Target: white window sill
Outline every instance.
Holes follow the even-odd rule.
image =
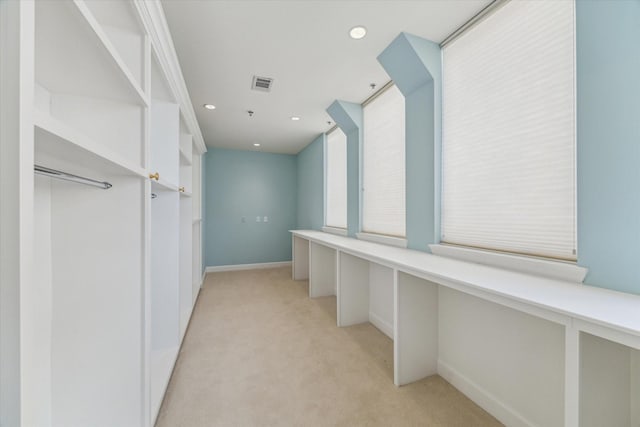
[[[348,234],[347,229],[334,227],[324,226],[323,225],[322,230],[322,231],[328,233],[343,236],[347,236]]]
[[[376,243],[385,244],[390,246],[394,246],[403,248],[407,248],[407,242],[406,238],[395,237],[389,236],[370,233],[361,232],[355,234],[358,239]]]
[[[586,268],[578,266],[574,263],[550,260],[532,257],[507,254],[478,249],[461,247],[452,245],[438,244],[433,244],[429,246],[434,255],[442,256],[506,269],[578,283],[582,283],[588,271]]]

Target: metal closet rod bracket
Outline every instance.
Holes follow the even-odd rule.
[[[106,190],[111,188],[112,184],[108,182],[95,180],[88,178],[79,176],[37,165],[34,165],[34,173],[38,175],[46,176],[52,178],[68,181],[91,186]]]

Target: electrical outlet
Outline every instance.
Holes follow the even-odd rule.
[[[267,223],[268,221],[268,216],[264,216],[263,221],[263,222]]]

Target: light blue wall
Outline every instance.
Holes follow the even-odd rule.
[[[296,228],[297,192],[297,177],[296,156],[289,155],[210,148],[205,157],[206,166],[205,185],[206,220],[205,227],[205,260],[207,266],[213,266],[288,261],[291,260],[291,237],[288,230]],[[268,216],[268,223],[256,223],[256,216]],[[244,215],[246,222],[241,222]]]
[[[207,172],[206,152],[200,157],[201,167],[201,175],[202,179],[201,188],[201,196],[200,217],[202,220],[200,226],[200,233],[202,256],[202,274],[204,275],[207,266],[206,261],[206,244],[208,239],[206,237],[206,226],[207,222],[206,213],[206,199],[207,189],[206,176]],[[209,153],[212,149],[208,149]]]
[[[429,251],[428,245],[440,241],[441,123],[441,53],[439,45],[428,40],[402,32],[377,58],[405,98],[405,144],[406,160],[405,164],[406,182],[406,231],[407,247],[411,249]]]
[[[324,143],[325,135],[323,133],[297,155],[297,192],[298,196],[297,207],[297,229],[311,229],[320,230],[324,224]]]
[[[640,24],[640,1],[586,1],[578,0],[576,8],[577,27],[577,139],[578,231],[578,263],[588,268],[587,284],[640,294],[640,198]],[[250,236],[242,238],[247,242],[258,237],[249,231],[257,224],[238,225],[239,209],[221,219],[221,211],[227,212],[214,197],[217,192],[228,199],[235,189],[220,190],[220,181],[228,173],[234,176],[235,170],[224,157],[246,158],[248,164],[263,164],[255,156],[271,156],[257,153],[228,154],[215,149],[207,155],[206,170],[207,182],[207,265],[256,262],[267,262],[260,248],[223,248],[226,242],[238,241],[229,235]],[[289,206],[289,225],[281,229],[297,227],[314,228],[322,227],[323,205],[321,201],[324,182],[322,174],[321,143],[315,142],[297,156],[297,165],[289,166],[289,173],[294,176],[287,185],[289,194],[299,194],[300,202]],[[349,143],[349,206],[348,210],[350,235],[359,230],[359,159],[360,129],[345,109],[358,105],[340,102],[331,104],[335,111],[328,110],[336,122],[347,121],[343,129],[353,143]],[[425,194],[410,190],[407,196],[408,236],[427,236],[427,241],[437,241],[439,234],[439,183],[435,182],[433,195],[428,188]],[[433,131],[437,138],[440,131],[438,104],[432,108],[422,103],[425,98],[436,97],[440,82],[433,85],[423,85],[407,97],[407,126],[407,138],[418,138]],[[440,155],[437,143],[432,153],[427,152],[424,168],[434,167],[433,180],[440,180],[436,169]],[[278,258],[290,259],[290,241],[288,233],[281,233],[275,237],[278,247],[287,245],[286,249],[278,252]],[[408,156],[408,169],[415,170],[418,156]],[[433,125],[418,120],[424,115],[435,117]],[[228,186],[236,188],[245,180],[241,178]],[[417,217],[425,219],[421,224],[411,225]],[[301,188],[292,184],[297,176]],[[257,209],[250,202],[245,210]],[[426,249],[418,244],[411,244],[415,249]],[[255,219],[256,213],[247,213],[247,217]],[[263,162],[276,168],[275,162]],[[425,211],[433,208],[432,212],[424,216]]]
[[[589,269],[587,284],[640,294],[640,1],[578,1],[576,6],[577,28],[577,133],[578,185],[578,262]]]
[[[346,135],[347,145],[347,232],[349,237],[355,237],[356,233],[360,232],[360,221],[361,217],[360,210],[361,203],[360,180],[360,151],[362,144],[362,138],[363,110],[360,104],[336,100],[328,107],[327,112]]]

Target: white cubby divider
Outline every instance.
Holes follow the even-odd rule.
[[[4,333],[12,334],[24,345],[12,350],[15,360],[1,359],[2,375],[12,370],[34,373],[15,377],[16,382],[0,394],[0,424],[16,425],[15,413],[24,415],[19,425],[132,425],[148,427],[154,424],[200,288],[202,276],[201,229],[192,221],[201,207],[200,176],[194,170],[206,150],[182,77],[174,71],[179,67],[159,2],[67,0],[3,3],[0,58],[3,64],[18,64],[20,72],[0,74],[3,93],[1,127],[7,129],[19,122],[21,133],[0,132],[4,167],[10,164],[21,178],[17,215],[0,217],[3,232],[14,228],[20,263],[12,282],[17,284],[20,303],[30,311],[3,312],[2,344],[7,343]],[[34,174],[36,165],[112,184],[106,189]],[[18,185],[3,173],[0,188],[3,197]],[[5,13],[21,25],[4,26]],[[4,97],[6,88],[16,95]],[[16,62],[15,57],[34,59]],[[3,112],[12,111],[11,121]]]
[[[192,228],[192,301],[195,303],[203,278],[203,262],[202,255],[203,251],[202,232],[202,221],[201,202],[202,198],[201,189],[202,178],[201,173],[202,156],[194,149],[192,161],[192,182],[193,186],[192,191],[192,219],[190,222],[188,218],[181,219],[191,224]]]
[[[192,197],[180,197],[180,221],[179,228],[180,232],[179,251],[179,282],[180,294],[179,298],[180,304],[180,333],[182,338],[185,334],[192,311],[194,300],[192,282],[193,270],[192,265],[193,251],[193,247],[192,243],[193,239],[192,214]]]
[[[179,183],[179,166],[178,149],[179,127],[179,108],[178,104],[152,100],[151,109],[151,167],[152,173],[158,173],[161,179],[174,186],[177,187]]]
[[[152,414],[158,413],[178,352],[180,341],[179,267],[178,263],[180,234],[179,225],[179,218],[180,210],[178,193],[155,186],[151,206],[151,352],[151,406]]]

